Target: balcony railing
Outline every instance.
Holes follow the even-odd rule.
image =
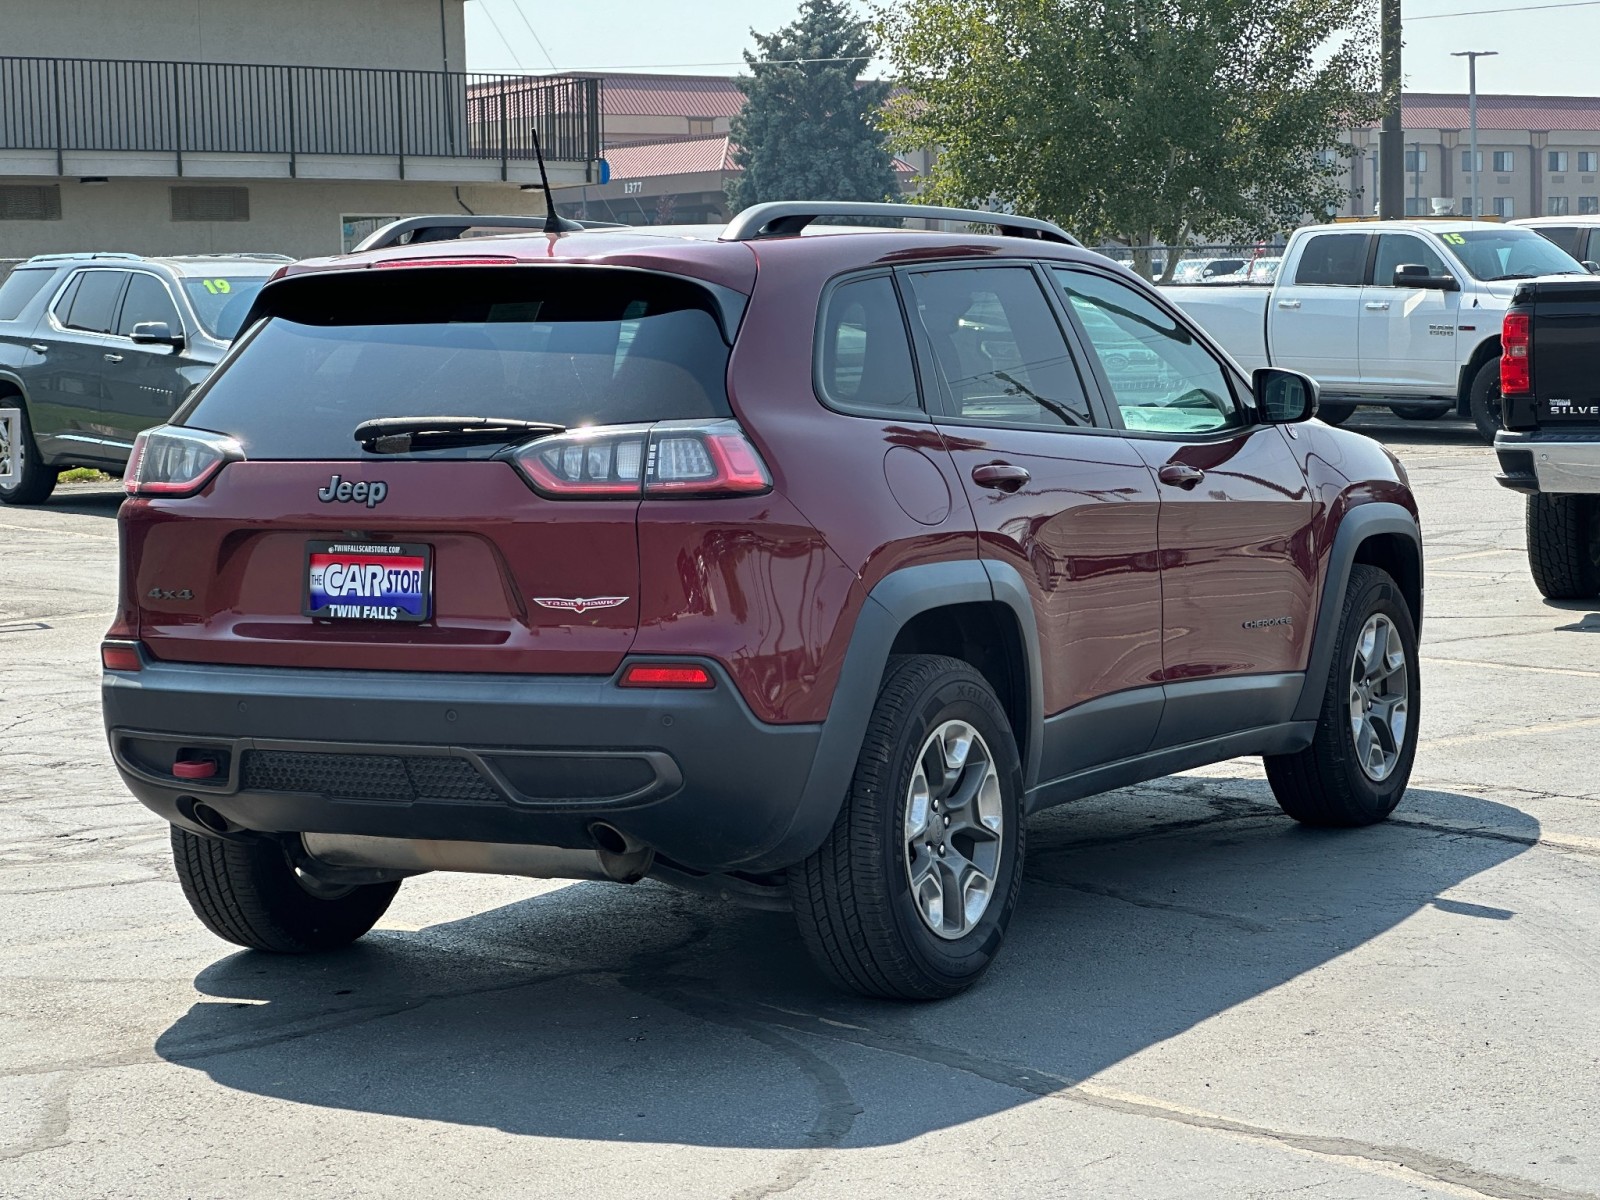
[[[385,156],[404,159],[458,157],[522,163],[533,160],[535,135],[548,161],[591,162],[600,154],[600,95],[598,79],[528,77],[455,72],[159,61],[0,57],[0,150],[54,151],[60,168],[63,154],[83,152],[171,153],[179,157],[203,153],[288,156],[291,164],[301,155]]]

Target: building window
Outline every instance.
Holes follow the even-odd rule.
[[[1497,172],[1510,172],[1514,170],[1514,151],[1496,151],[1493,155],[1493,169]]]
[[[1411,173],[1428,171],[1428,151],[1420,149],[1405,151],[1405,171]]]
[[[1425,198],[1412,196],[1405,199],[1405,215],[1409,217],[1423,216],[1428,215],[1428,203]]]
[[[248,221],[250,217],[248,189],[243,187],[186,186],[170,188],[171,220],[175,222],[207,222]]]
[[[1493,201],[1493,212],[1502,219],[1511,219],[1514,215],[1514,202],[1512,197],[1495,197]]]
[[[1565,196],[1549,196],[1547,204],[1547,211],[1550,216],[1564,216],[1569,214],[1570,208],[1570,199]]]
[[[62,220],[59,185],[0,185],[0,220]]]
[[[715,134],[715,118],[709,117],[687,117],[689,135],[693,137],[708,137]]]
[[[1567,152],[1551,150],[1547,152],[1547,170],[1552,173],[1565,173],[1568,169],[1569,156]]]
[[[1461,165],[1462,172],[1471,172],[1474,170],[1472,154],[1470,150],[1463,150],[1460,157]],[[1477,163],[1476,170],[1481,172],[1483,168],[1483,155],[1480,151],[1477,156]]]
[[[1592,152],[1579,152],[1577,156],[1578,160],[1578,168],[1579,172],[1594,173],[1600,166],[1600,153]]]
[[[1600,196],[1579,196],[1578,201],[1578,211],[1580,215],[1600,215]]]

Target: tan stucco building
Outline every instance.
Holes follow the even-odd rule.
[[[536,133],[545,150],[553,185],[568,187],[591,181],[599,153],[599,84],[595,82],[465,74],[462,0],[6,0],[0,25],[0,260],[47,252],[111,250],[145,253],[268,251],[301,256],[336,252],[382,220],[428,212],[539,212],[543,201],[521,189],[538,179],[531,146]]]

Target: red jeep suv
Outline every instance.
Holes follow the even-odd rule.
[[[1422,570],[1417,511],[1399,463],[1374,441],[1314,422],[1315,386],[1302,375],[1264,368],[1251,379],[1153,288],[1047,223],[995,214],[904,206],[788,203],[748,209],[725,228],[600,230],[427,240],[287,267],[260,294],[233,351],[169,424],[141,435],[126,476],[119,613],[103,647],[105,721],[115,761],[133,794],[171,824],[176,869],[197,916],[220,937],[261,950],[298,953],[346,944],[374,926],[406,876],[436,869],[667,884],[794,911],[805,943],[833,981],[867,995],[934,999],[968,987],[995,958],[1018,896],[1030,812],[1234,756],[1261,755],[1282,809],[1306,824],[1349,827],[1383,820],[1406,788],[1417,737]],[[952,217],[996,234],[822,226],[838,218]]]

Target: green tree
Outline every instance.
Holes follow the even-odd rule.
[[[893,161],[877,122],[890,87],[885,83],[858,80],[874,53],[870,26],[840,0],[803,0],[797,20],[771,36],[753,33],[761,54],[745,53],[751,74],[738,80],[748,100],[731,124],[735,163],[743,172],[726,186],[732,209],[769,201],[833,199],[881,202],[896,190]]]
[[[1373,0],[910,0],[878,11],[877,30],[904,86],[882,118],[892,149],[941,149],[923,198],[942,203],[999,205],[1062,224],[1088,241],[1179,245],[1194,237],[1247,240],[1274,235],[1338,206],[1342,131],[1374,121],[1380,109]]]

